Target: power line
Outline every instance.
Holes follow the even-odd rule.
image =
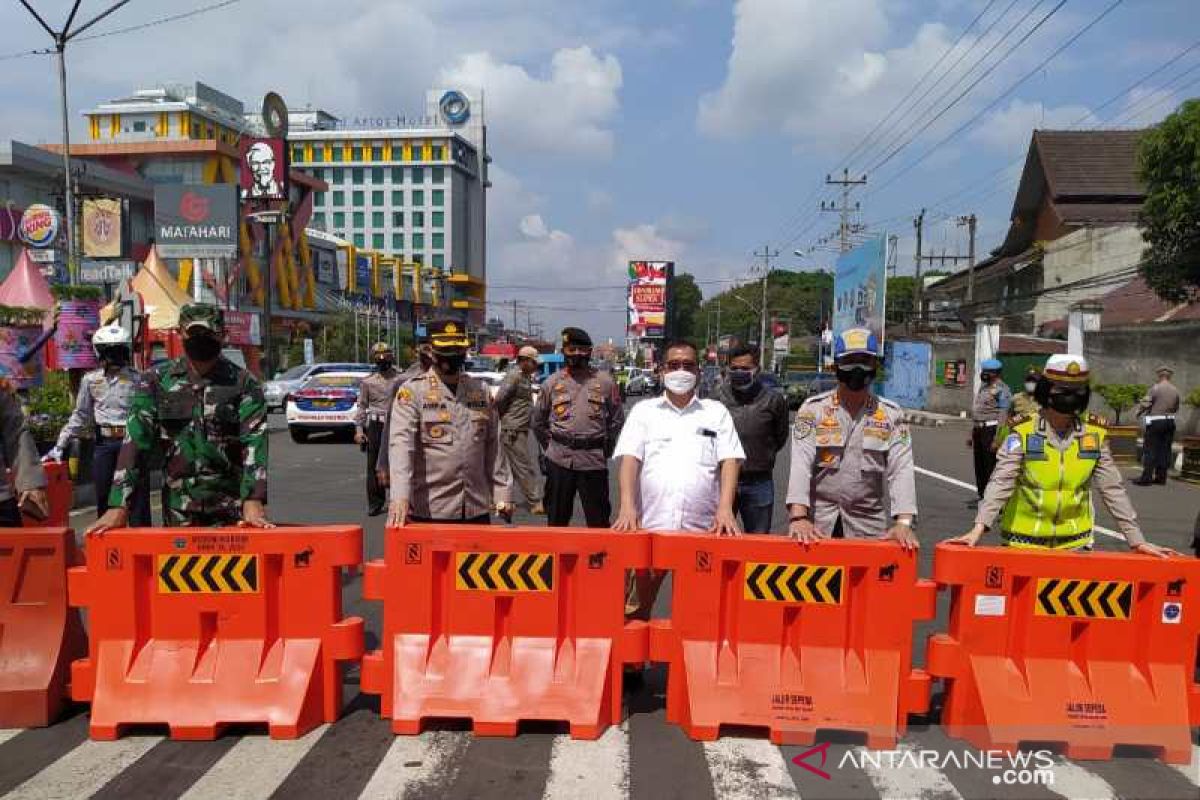
[[[1105,18],[1123,2],[1123,0],[1113,0],[1113,2],[1083,27],[1052,52],[1035,67],[1009,86],[1006,90],[976,114],[914,160],[903,167],[869,195],[876,195],[895,182],[898,178],[917,166],[940,148],[976,123],[989,111],[1010,95],[1026,81],[1038,73],[1047,65]]]
[[[243,0],[222,0],[222,1],[188,11],[160,18],[148,22],[80,37],[75,41],[87,41],[144,30],[153,27],[198,16],[213,11],[237,4]]]

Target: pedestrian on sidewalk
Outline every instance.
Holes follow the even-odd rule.
[[[565,526],[571,524],[576,494],[583,509],[587,527],[606,528],[612,523],[607,462],[626,418],[618,387],[611,374],[594,369],[590,364],[593,346],[591,336],[581,328],[567,327],[561,333],[561,345],[566,367],[552,375],[541,385],[532,420],[532,430],[545,455],[546,480],[544,494],[549,526]]]
[[[975,546],[986,531],[999,526],[1003,545],[1021,549],[1091,551],[1093,544],[1094,515],[1090,490],[1097,491],[1132,551],[1166,557],[1175,551],[1147,542],[1138,524],[1135,511],[1125,491],[1122,478],[1109,450],[1107,421],[1086,412],[1090,398],[1088,365],[1082,356],[1063,354],[1049,357],[1035,393],[1040,408],[1033,416],[1013,418],[1012,430],[1001,447],[998,462],[970,531],[947,541]]]
[[[1006,416],[1012,401],[1012,392],[1001,378],[1002,362],[993,358],[982,361],[981,367],[981,386],[974,400],[972,411],[973,428],[972,435],[966,445],[973,449],[977,496],[976,504],[981,499],[996,464],[996,455],[999,445],[996,439],[997,428]]]
[[[620,531],[703,531],[726,535],[740,534],[734,510],[739,468],[745,457],[730,411],[718,401],[696,397],[696,388],[700,374],[697,348],[688,342],[674,342],[667,347],[662,368],[663,395],[634,405],[612,455],[619,460],[620,508],[612,529]],[[627,615],[647,620],[665,572],[640,571],[627,596]]]
[[[1158,367],[1156,371],[1157,381],[1138,404],[1137,413],[1144,425],[1143,442],[1143,470],[1141,476],[1132,482],[1137,485],[1165,484],[1171,461],[1173,441],[1176,429],[1175,418],[1180,406],[1181,394],[1171,381],[1173,370],[1166,365]]]
[[[386,501],[386,490],[378,478],[377,469],[380,451],[385,447],[381,444],[383,429],[388,409],[395,397],[395,382],[399,374],[394,367],[394,356],[391,346],[384,342],[377,342],[371,347],[375,371],[360,382],[355,414],[355,443],[364,446],[367,458],[366,471],[366,486],[369,516],[376,516],[384,512]]]
[[[740,514],[743,530],[747,533],[771,533],[775,494],[773,475],[777,454],[788,441],[789,415],[786,399],[782,392],[767,388],[760,379],[759,348],[741,344],[729,354],[728,378],[718,383],[712,398],[723,404],[731,415],[740,441],[746,455],[739,474],[734,506],[735,514]]]
[[[274,528],[266,515],[268,476],[267,408],[260,383],[248,372],[221,355],[225,333],[224,312],[219,306],[192,302],[179,311],[179,325],[185,356],[166,362],[140,376],[132,401],[107,512],[88,529],[88,534],[126,526],[153,454],[162,454],[164,462],[164,523],[168,526],[227,526],[240,523],[257,528]]]
[[[898,405],[869,391],[878,367],[879,344],[875,335],[865,328],[847,329],[834,340],[834,353],[838,383],[836,389],[809,397],[797,412],[792,434],[790,475],[786,499],[789,510],[789,535],[805,544],[828,538],[865,538],[897,541],[907,550],[919,547],[914,527],[917,511],[911,435]]]
[[[388,527],[401,527],[410,522],[489,524],[491,511],[511,519],[511,473],[501,451],[499,418],[485,383],[463,372],[469,340],[464,324],[455,320],[440,320],[427,323],[435,362],[433,368],[402,385],[396,393],[389,438],[391,479]]]
[[[73,412],[61,430],[55,445],[43,458],[43,462],[63,461],[64,451],[72,439],[78,439],[86,430],[91,432],[94,441],[92,475],[97,517],[103,516],[110,508],[109,497],[132,406],[135,388],[139,379],[138,373],[131,365],[131,337],[128,331],[116,323],[99,328],[92,336],[92,346],[102,366],[83,375]],[[129,523],[133,527],[149,527],[151,523],[150,496],[148,474],[142,473],[132,502]]]
[[[532,376],[537,373],[539,353],[533,346],[524,346],[518,351],[517,364],[508,370],[495,398],[496,408],[500,417],[503,448],[515,481],[519,484],[534,515],[542,515],[546,513],[530,453],[529,429],[533,404],[533,391]]]

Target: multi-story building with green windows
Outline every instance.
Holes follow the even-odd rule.
[[[355,247],[384,254],[401,264],[401,274],[418,282],[439,281],[451,306],[475,325],[483,325],[486,296],[486,198],[488,162],[481,93],[436,89],[427,94],[426,114],[418,118],[339,118],[320,110],[293,111],[290,115],[288,140],[291,166],[326,182],[330,190],[316,194],[311,225],[353,243]]]

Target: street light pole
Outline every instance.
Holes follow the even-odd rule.
[[[770,260],[779,256],[779,250],[772,251],[768,246],[764,246],[761,252],[755,251],[754,256],[763,258],[763,267],[760,330],[760,357],[759,362],[760,366],[765,367],[767,349],[766,345],[767,323],[767,284],[770,272]]]

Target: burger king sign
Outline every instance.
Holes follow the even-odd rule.
[[[21,218],[18,231],[19,238],[26,244],[35,248],[47,248],[53,245],[58,234],[60,225],[60,217],[58,212],[52,207],[42,204],[33,204],[26,209]]]

